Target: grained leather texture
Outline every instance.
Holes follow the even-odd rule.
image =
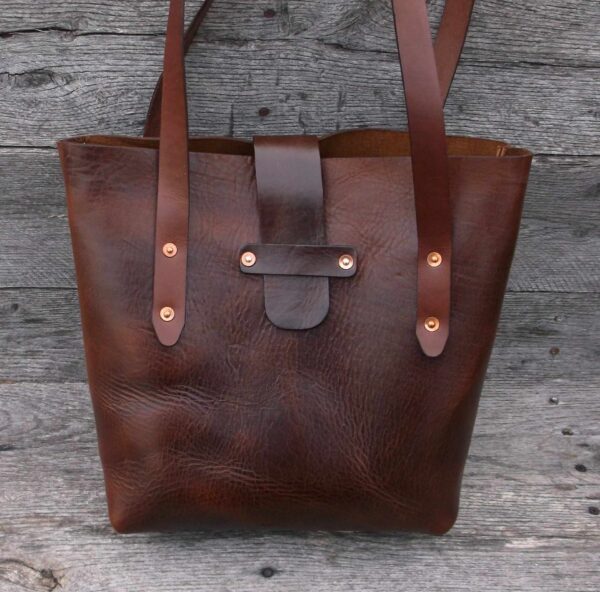
[[[323,323],[308,331],[283,331],[265,318],[262,277],[240,273],[238,256],[243,245],[261,242],[252,143],[228,139],[194,140],[190,143],[190,215],[186,325],[176,346],[166,348],[157,340],[152,325],[154,242],[158,156],[157,141],[93,137],[59,143],[65,176],[89,376],[112,523],[121,532],[183,527],[278,527],[445,532],[454,522],[458,507],[460,483],[485,370],[492,345],[516,238],[531,154],[496,142],[448,138],[454,253],[452,287],[451,338],[440,358],[425,357],[414,337],[417,279],[417,236],[411,165],[405,132],[367,130],[331,136],[321,141],[325,231],[329,244],[353,245],[360,263],[354,278],[330,278],[330,311]]]
[[[355,130],[325,137],[257,138],[252,142],[228,138],[189,138],[186,105],[184,55],[211,2],[205,2],[184,36],[184,0],[171,0],[163,77],[152,103],[145,133],[161,139],[88,136],[60,142],[79,290],[86,356],[112,524],[120,533],[181,527],[406,530],[442,533],[452,526],[458,511],[460,484],[481,388],[494,337],[517,234],[531,153],[491,140],[446,137],[442,110],[463,43],[474,0],[448,1],[435,48],[431,40],[425,0],[392,0],[406,95],[409,131]],[[348,273],[332,272],[331,253],[347,245],[356,264]],[[257,257],[254,272],[243,268],[242,250],[250,245]]]
[[[452,230],[445,128],[443,109],[444,92],[440,85],[440,74],[431,35],[425,0],[391,0],[403,79],[410,140],[414,195],[416,206],[418,253],[416,336],[424,353],[431,357],[439,357],[444,350],[450,331],[452,256]],[[162,345],[174,346],[177,342],[186,319],[186,299],[189,193],[189,165],[187,155],[189,144],[184,60],[189,38],[184,32],[185,0],[170,0],[164,59],[164,73],[161,84],[161,117],[156,228],[154,302],[153,317],[156,334]],[[255,138],[255,165],[263,241],[277,242],[281,235],[308,243],[318,242],[321,232],[318,212],[322,199],[317,140],[309,137],[271,138]],[[311,329],[323,321],[328,311],[328,282],[318,277],[268,277],[264,279],[266,313],[271,322],[281,328],[293,330]],[[473,0],[456,0],[444,13],[442,31],[453,30],[451,37],[462,46],[460,21],[470,18],[470,10],[461,12],[460,6],[472,5]],[[162,248],[172,236],[181,239],[181,250],[176,257],[163,257]],[[190,31],[194,30],[205,14],[203,6],[192,24]],[[433,253],[443,263],[431,265],[428,259]],[[443,61],[446,67],[453,62]]]

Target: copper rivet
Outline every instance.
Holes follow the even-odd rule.
[[[425,327],[427,331],[433,332],[437,331],[440,327],[440,322],[438,318],[434,317],[428,317],[425,321]]]
[[[242,255],[241,260],[242,265],[246,267],[250,267],[254,266],[257,260],[256,255],[249,251],[247,252],[246,252]]]
[[[347,270],[351,269],[354,265],[354,260],[352,256],[348,254],[343,254],[339,259],[339,267],[342,269]]]
[[[432,267],[437,267],[441,265],[443,259],[442,258],[441,254],[437,252],[430,252],[427,258],[428,265]]]
[[[163,246],[163,254],[167,257],[171,258],[175,256],[177,253],[177,248],[175,244],[172,243],[168,243]]]
[[[163,307],[160,312],[160,316],[163,321],[168,322],[172,321],[175,317],[175,312],[173,308],[169,307]]]

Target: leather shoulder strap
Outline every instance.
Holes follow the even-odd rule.
[[[450,312],[452,233],[453,223],[450,202],[448,163],[443,106],[425,0],[393,0],[395,25],[404,85],[410,141],[418,242],[417,266],[418,270],[416,335],[424,353],[431,357],[437,357],[443,352],[449,333]],[[432,263],[434,255],[439,257],[440,265]]]
[[[441,92],[444,102],[447,98],[457,69],[469,26],[475,0],[446,0],[444,11],[438,30],[435,46],[435,54]],[[162,73],[156,84],[147,115],[143,137],[158,137],[160,130],[160,108],[162,93],[163,74]],[[184,46],[186,55],[214,0],[204,0],[185,33]]]
[[[455,74],[458,66],[468,31],[474,6],[476,0],[446,0],[444,11],[439,27],[435,43],[435,53],[439,82],[444,104],[448,97]]]
[[[159,341],[166,346],[173,346],[178,340],[185,324],[189,209],[189,173],[188,128],[183,39],[184,23],[184,0],[171,0],[164,59],[165,69],[161,108],[163,124],[160,129],[158,185],[155,231],[155,257],[153,311],[153,324]]]
[[[157,137],[160,135],[162,91],[163,89],[164,69],[156,84],[147,114],[143,136],[146,137]],[[184,56],[188,53],[196,35],[206,16],[214,0],[203,0],[202,4],[186,31],[184,38]]]
[[[452,220],[443,103],[425,0],[393,0],[395,27],[403,78],[408,117],[418,238],[417,337],[424,353],[433,358],[443,352],[449,333],[451,285]],[[161,105],[162,120],[159,149],[159,172],[157,205],[153,321],[159,340],[165,345],[174,345],[179,339],[185,319],[185,309],[189,203],[189,162],[184,53],[184,0],[171,0],[165,55],[165,73]],[[268,160],[272,160],[273,146],[260,146]]]

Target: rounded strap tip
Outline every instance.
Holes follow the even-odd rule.
[[[185,322],[184,318],[179,319],[176,317],[173,321],[169,322],[165,321],[161,316],[161,309],[155,309],[153,312],[153,325],[158,341],[164,346],[171,347],[177,344],[181,336]],[[182,310],[180,316],[185,313]]]
[[[438,357],[444,352],[449,336],[449,325],[447,320],[441,320],[439,328],[434,333],[425,328],[426,319],[419,319],[417,324],[416,333],[417,339],[424,354],[429,357],[434,358]]]

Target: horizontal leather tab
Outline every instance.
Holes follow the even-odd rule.
[[[347,246],[295,245],[280,244],[247,244],[240,250],[240,269],[243,273],[259,275],[282,275],[332,277],[345,278],[354,276],[357,270],[357,254],[354,248]],[[248,263],[245,263],[245,254],[249,254]]]

